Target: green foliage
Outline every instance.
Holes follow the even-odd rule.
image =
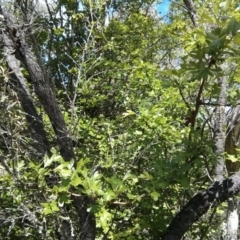
[[[0,157],[4,172],[0,179],[1,185],[0,199],[2,203],[0,207],[1,235],[13,239],[24,237],[30,239],[55,239],[61,219],[72,223],[74,231],[79,231],[76,213],[67,210],[72,204],[72,195],[88,196],[94,201],[87,209],[95,214],[97,223],[97,239],[159,239],[174,216],[195,193],[209,185],[216,158],[214,153],[213,122],[212,118],[220,90],[218,82],[219,77],[228,77],[228,104],[236,104],[239,98],[239,74],[240,14],[230,1],[213,1],[211,11],[206,3],[197,0],[199,20],[196,28],[191,27],[184,8],[179,10],[178,3],[172,2],[168,23],[161,21],[160,17],[150,13],[152,1],[136,1],[114,1],[113,6],[108,6],[113,13],[108,26],[103,25],[105,17],[102,2],[83,1],[76,6],[75,1],[59,1],[65,12],[60,15],[58,11],[51,13],[51,22],[46,18],[42,32],[39,38],[39,45],[60,105],[72,139],[76,156],[76,161],[65,162],[59,154],[57,143],[48,117],[32,94],[39,113],[42,115],[46,132],[53,148],[52,155],[38,161],[24,113],[15,94],[7,85],[7,72],[4,66],[1,67],[1,77],[0,116],[2,120],[0,127]],[[210,213],[220,218],[207,215],[187,233],[188,239],[195,239],[206,236],[210,237],[217,235],[226,207],[221,205],[217,210]],[[193,125],[186,123],[196,109],[196,104],[200,104]],[[232,69],[223,72],[222,65],[231,63]],[[233,161],[238,161],[236,157],[228,156]],[[196,101],[199,91],[202,96]],[[53,185],[49,184],[49,179],[53,179]],[[51,29],[47,33],[45,27]]]

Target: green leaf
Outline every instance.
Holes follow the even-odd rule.
[[[71,185],[76,187],[82,184],[82,179],[78,176],[77,172],[76,172],[72,174],[71,183]]]
[[[101,208],[101,212],[97,215],[99,215],[99,222],[100,226],[104,229],[104,232],[107,232],[109,228],[109,225],[108,225],[112,218],[112,214],[107,211],[107,210],[103,208],[102,210]]]
[[[206,13],[203,13],[199,19],[199,22],[202,23],[216,23],[216,21],[214,17],[215,16],[212,16]]]
[[[43,215],[47,215],[52,214],[59,211],[60,210],[57,205],[57,202],[53,201],[55,202],[43,203],[40,204],[44,207],[42,214],[43,212]]]
[[[136,113],[130,110],[126,110],[128,111],[122,114],[124,118],[132,115],[136,115],[134,114]]]
[[[86,158],[82,159],[80,159],[77,163],[77,165],[76,170],[80,173],[81,173],[83,169],[84,169],[86,164],[90,162],[90,159]]]
[[[21,161],[18,161],[17,164],[16,169],[17,171],[21,171],[25,165],[25,163],[22,159]]]
[[[48,167],[54,162],[62,162],[63,160],[61,156],[59,155],[53,154],[50,159],[47,155],[45,155],[44,160],[44,168]]]
[[[59,173],[61,177],[66,178],[70,177],[72,174],[72,170],[70,170],[66,168],[63,167],[63,165],[58,166],[56,169],[55,167],[55,172]]]
[[[128,171],[124,176],[123,179],[124,181],[130,179],[136,178],[137,177],[130,172],[132,171]]]
[[[53,158],[50,158],[46,155],[44,158],[44,168],[45,168],[51,165],[53,161]]]
[[[63,169],[59,171],[60,176],[64,178],[67,178],[71,176],[72,172],[71,170],[67,169]]]
[[[240,160],[233,155],[227,154],[227,159],[231,161],[232,162],[236,162],[240,161]]]
[[[107,202],[112,200],[115,199],[116,195],[112,190],[108,189],[107,189],[103,196],[104,200],[107,201]]]
[[[179,181],[182,187],[186,188],[189,187],[189,183],[190,185],[189,180],[189,179],[185,177],[184,177],[180,179],[179,180]]]
[[[234,36],[235,36],[240,29],[240,22],[235,20],[234,18],[231,18],[227,27],[226,32],[226,33],[231,34]]]
[[[225,211],[224,209],[220,209],[218,206],[216,213],[222,215],[226,212]]]
[[[138,177],[148,180],[152,180],[153,179],[153,175],[152,177],[147,171],[143,171],[145,172]]]
[[[236,34],[233,39],[232,41],[236,44],[239,44],[240,46],[240,34]]]
[[[40,168],[38,171],[39,176],[44,176],[46,172],[49,172],[44,168]]]
[[[58,205],[61,207],[65,206],[64,205],[64,204],[68,204],[71,203],[71,199],[69,198],[69,194],[65,192],[61,192],[59,195],[58,201]]]
[[[127,197],[131,200],[136,199],[136,196],[129,193],[127,193]]]
[[[160,196],[160,194],[158,192],[154,191],[152,192],[150,193],[152,194],[150,194],[154,201],[157,201]]]
[[[219,4],[220,7],[223,12],[227,12],[229,10],[230,4],[229,5],[230,1],[226,0],[228,1],[224,1]]]

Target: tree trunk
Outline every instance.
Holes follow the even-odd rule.
[[[4,17],[4,21],[1,22],[3,28],[6,29],[3,35],[3,41],[8,41],[7,44],[3,42],[5,47],[5,52],[13,78],[13,83],[20,97],[22,106],[25,112],[34,135],[33,136],[34,140],[36,139],[41,142],[40,146],[45,146],[46,138],[45,138],[43,126],[41,121],[34,121],[39,118],[33,104],[30,100],[29,95],[26,90],[26,86],[21,75],[16,63],[17,63],[16,58],[24,65],[29,74],[31,83],[33,85],[35,92],[51,122],[52,126],[57,138],[57,142],[60,149],[60,153],[65,161],[75,160],[75,156],[72,145],[71,138],[67,130],[66,124],[54,94],[50,86],[48,77],[42,66],[40,66],[37,58],[33,53],[27,41],[26,30],[21,27],[14,18],[14,15],[8,9],[4,9],[3,13]],[[95,216],[91,213],[88,212],[88,206],[93,200],[87,196],[77,197],[79,196],[73,196],[74,207],[78,214],[79,218],[79,228],[81,232],[81,239],[91,240],[95,239],[96,226],[95,221]],[[69,240],[72,235],[70,227],[62,229],[62,238],[67,235]],[[68,233],[64,234],[65,229]],[[45,150],[43,147],[42,154]],[[38,144],[35,149],[38,149]]]
[[[188,229],[189,229],[194,222],[198,221],[201,216],[207,212],[210,207],[216,207],[223,202],[227,200],[231,197],[240,192],[240,171],[220,182],[217,181],[211,186],[206,190],[195,195],[184,207],[175,217],[167,229],[162,239],[165,240],[180,240]]]
[[[228,124],[226,142],[225,146],[225,150],[228,154],[235,155],[236,155],[236,148],[239,148],[240,124],[240,107],[238,106],[234,108],[233,108],[228,116]],[[238,239],[238,231],[239,217],[238,213],[239,209],[238,203],[238,199],[233,198],[228,201],[228,207],[226,235],[226,240],[233,240]],[[239,161],[233,162],[232,161],[227,159],[226,162],[226,166],[228,173],[229,176],[239,171],[240,167],[240,163]]]
[[[225,148],[225,133],[224,126],[226,121],[225,120],[225,111],[226,99],[227,95],[226,94],[227,86],[227,82],[226,77],[222,77],[219,81],[219,85],[221,89],[220,91],[219,98],[217,102],[217,105],[215,117],[214,135],[215,145],[215,152],[217,155],[217,162],[215,168],[215,179],[216,181],[220,181],[224,179],[225,172],[226,172],[224,156]]]
[[[40,160],[45,156],[46,153],[50,154],[50,145],[47,139],[46,134],[44,130],[43,122],[36,109],[32,100],[27,86],[24,78],[20,70],[19,63],[15,56],[12,54],[8,54],[14,52],[14,49],[12,45],[12,41],[6,33],[2,33],[3,46],[4,44],[3,52],[6,58],[6,60],[9,70],[9,81],[15,91],[16,91],[22,107],[26,115],[26,119],[29,125],[31,134],[33,141],[33,146],[36,150],[36,154]]]
[[[233,197],[234,198],[230,198],[228,202],[228,206],[227,223],[226,240],[237,240],[238,238],[238,227],[239,223],[238,208],[238,201],[237,199]]]

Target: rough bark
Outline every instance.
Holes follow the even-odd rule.
[[[49,83],[49,79],[47,75],[38,62],[39,62],[35,55],[33,53],[29,45],[28,46],[26,35],[27,31],[20,26],[14,18],[13,14],[5,8],[2,12],[5,20],[1,22],[5,28],[4,34],[8,36],[11,40],[11,44],[13,52],[9,52],[9,54],[13,54],[20,62],[22,62],[29,74],[31,82],[34,87],[35,92],[44,108],[45,111],[49,117],[54,131],[56,135],[59,148],[61,154],[65,160],[70,160],[75,158],[71,141],[63,116],[57,102],[54,94]]]
[[[236,148],[240,147],[239,141],[240,133],[240,108],[238,105],[237,107],[233,108],[229,114],[228,115],[228,125],[226,141],[225,146],[225,151],[229,154],[236,155]],[[238,204],[238,200],[237,198],[233,198],[228,201],[228,212],[227,216],[226,233],[226,239],[230,239],[234,240],[238,238],[238,229],[239,217],[238,212],[239,208]],[[240,167],[240,163],[239,161],[233,162],[230,160],[226,160],[226,167],[229,175],[231,175],[239,171]]]
[[[9,70],[9,79],[10,83],[15,91],[16,91],[22,107],[25,113],[27,122],[28,122],[31,134],[33,141],[33,146],[37,151],[38,158],[42,159],[46,153],[50,154],[50,145],[47,139],[44,129],[43,122],[36,109],[32,100],[23,76],[20,70],[19,62],[13,54],[14,51],[11,40],[8,35],[3,32],[2,37],[4,47],[3,50]]]
[[[225,150],[228,154],[235,155],[236,153],[236,148],[239,148],[240,146],[240,140],[239,142],[240,134],[240,106],[239,106],[232,108],[227,117],[227,126],[228,124],[226,140]],[[229,176],[230,175],[236,172],[240,169],[240,162],[233,162],[229,160],[226,160],[226,165]]]
[[[2,28],[4,28],[4,33],[5,39],[9,41],[6,47],[9,45],[13,48],[7,54],[9,61],[11,59],[16,62],[16,58],[24,65],[29,74],[30,80],[35,92],[43,107],[51,122],[52,126],[57,138],[57,142],[60,149],[61,156],[67,161],[74,159],[75,161],[75,156],[72,145],[71,139],[67,130],[66,124],[54,94],[49,83],[49,77],[40,65],[38,60],[32,51],[31,47],[28,43],[26,34],[27,30],[23,28],[24,24],[20,27],[11,12],[6,9],[2,12],[5,18],[2,22]],[[81,232],[81,239],[91,240],[95,239],[95,216],[87,211],[87,207],[93,201],[87,196],[77,197],[73,196],[74,205],[79,217],[79,228]],[[10,67],[13,72],[12,75],[16,82],[22,81],[24,79],[16,78],[20,75],[16,72],[18,68]],[[20,85],[20,88],[16,90],[25,94],[24,85]],[[31,107],[32,112],[28,112],[33,120],[34,118],[34,112]],[[24,104],[25,108],[24,109],[28,110],[29,105]],[[40,131],[45,129],[40,127]],[[27,93],[23,96],[27,97]],[[15,88],[18,88],[17,83]],[[71,236],[69,232],[68,236]],[[32,123],[30,118],[30,123]],[[36,134],[40,132],[37,131]]]
[[[90,240],[95,239],[96,231],[96,222],[94,214],[86,211],[83,211],[83,209],[87,209],[87,207],[91,204],[93,204],[93,202],[90,198],[82,196],[80,197],[75,196],[73,199],[73,204],[75,207],[79,215],[80,217],[81,215],[80,221],[80,225],[85,227],[81,227],[81,231],[78,238],[80,240]],[[91,231],[88,230],[91,229]]]
[[[227,225],[226,223],[227,228],[226,235],[226,239],[237,240],[238,238],[238,227],[239,223],[238,208],[238,199],[237,199],[233,197],[232,199],[229,199],[228,204]]]
[[[197,17],[196,10],[194,6],[194,4],[192,0],[183,0],[185,6],[189,16],[194,26],[196,27],[196,21]]]
[[[225,131],[224,126],[226,121],[225,120],[225,109],[227,94],[226,96],[227,88],[227,82],[226,77],[222,77],[219,81],[219,84],[221,88],[217,105],[215,117],[214,135],[215,145],[215,152],[217,156],[217,162],[215,168],[215,179],[216,181],[220,181],[224,179],[225,172],[226,172],[224,155],[225,149]]]
[[[167,229],[162,239],[165,240],[179,240],[183,237],[184,233],[188,231],[192,224],[198,220],[203,215],[208,211],[210,207],[216,207],[221,203],[227,200],[231,197],[240,192],[240,173],[238,172],[226,179],[219,182],[216,182],[206,190],[202,192],[196,194],[184,207],[175,217]]]

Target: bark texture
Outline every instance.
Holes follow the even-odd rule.
[[[237,106],[230,111],[227,117],[227,126],[228,124],[226,140],[225,150],[228,154],[235,155],[236,153],[236,148],[240,148],[240,106]],[[229,160],[226,160],[226,164],[227,170],[229,175],[233,174],[239,170],[240,168],[240,162],[233,162]]]
[[[226,77],[222,77],[219,81],[219,84],[221,88],[218,101],[217,100],[217,105],[215,117],[214,135],[215,145],[215,152],[217,156],[217,162],[215,168],[215,179],[216,181],[220,181],[224,179],[225,172],[226,172],[224,155],[225,149],[225,131],[224,126],[226,121],[225,120],[225,109],[227,94],[226,96],[227,88],[227,81]]]
[[[239,172],[219,182],[216,182],[206,190],[202,192],[196,194],[184,207],[175,217],[167,229],[162,239],[165,240],[180,240],[183,236],[186,231],[190,228],[193,223],[197,221],[200,217],[208,211],[210,207],[215,207],[221,203],[227,200],[231,197],[240,192],[240,174]]]
[[[227,135],[226,139],[225,150],[228,154],[235,155],[236,155],[236,148],[240,147],[239,139],[240,135],[240,107],[238,106],[230,110],[230,112],[227,117],[228,123]],[[238,213],[239,209],[238,199],[237,198],[233,198],[228,201],[228,207],[226,235],[226,239],[229,239],[234,240],[238,239],[238,231],[239,217]],[[239,161],[233,162],[232,161],[227,159],[226,162],[226,166],[228,173],[230,176],[235,173],[239,171],[240,167],[240,163]]]
[[[50,120],[56,136],[61,155],[65,161],[75,160],[75,155],[73,150],[71,138],[67,130],[67,127],[60,109],[53,91],[49,83],[49,77],[46,73],[43,65],[39,64],[42,61],[32,52],[27,33],[28,32],[24,26],[25,23],[15,19],[14,14],[6,8],[2,12],[4,18],[1,22],[2,34],[2,40],[4,48],[4,51],[10,72],[11,81],[18,95],[20,100],[32,133],[32,137],[36,144],[35,149],[41,153],[42,158],[46,152],[49,152],[49,146],[41,119],[37,112],[31,99],[26,85],[20,71],[18,60],[24,65],[29,75],[30,81],[38,98]],[[78,215],[79,219],[79,228],[81,232],[79,240],[91,240],[95,239],[96,226],[95,221],[95,216],[87,211],[88,205],[92,203],[92,199],[87,196],[73,196],[73,204]],[[67,227],[61,230],[62,235],[60,239],[65,239],[65,236],[74,236],[70,231],[72,227]],[[69,231],[65,235],[64,231]],[[28,29],[30,25],[27,23]]]
[[[3,52],[6,58],[7,65],[9,69],[9,81],[13,88],[16,92],[21,103],[22,108],[26,115],[26,119],[29,125],[30,130],[33,141],[33,146],[36,150],[36,154],[38,155],[38,158],[42,159],[46,153],[50,155],[50,145],[47,139],[46,134],[44,130],[43,122],[37,111],[35,107],[24,78],[20,70],[19,62],[18,61],[13,53],[14,49],[12,45],[12,41],[4,31],[2,34],[3,46],[4,44]]]
[[[191,0],[183,0],[185,6],[189,16],[194,26],[196,27],[196,23],[197,15],[196,10],[194,4],[195,3]]]
[[[227,225],[226,238],[226,239],[237,240],[238,238],[238,227],[239,223],[238,208],[238,201],[237,199],[233,197],[234,198],[229,199],[228,204]]]

